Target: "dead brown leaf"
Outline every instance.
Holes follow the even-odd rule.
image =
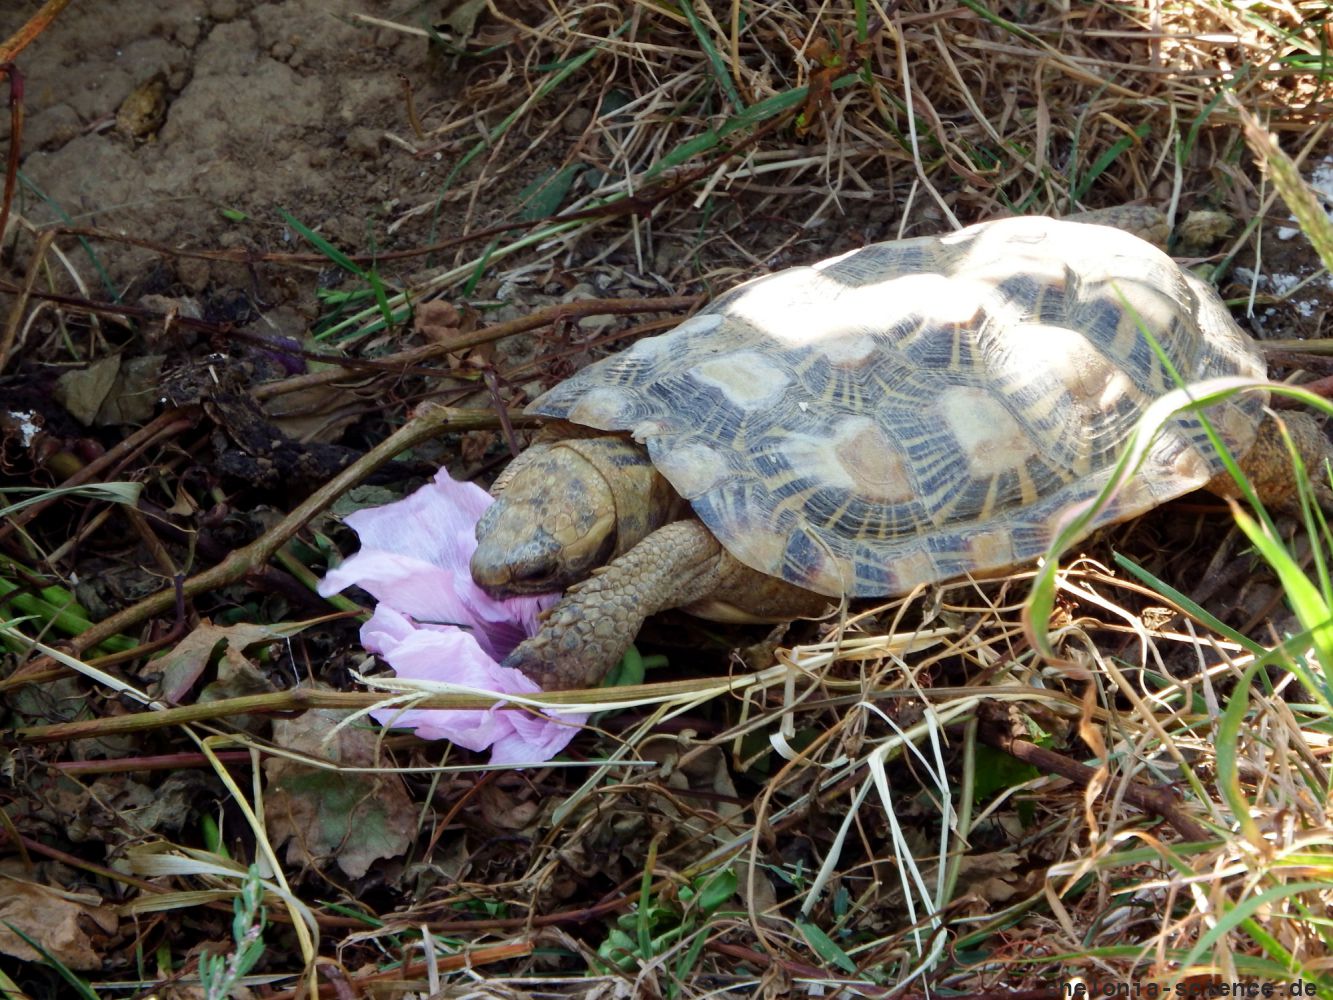
[[[110,426],[143,422],[152,415],[159,401],[159,377],[164,357],[158,353],[127,359],[118,353],[103,358],[83,368],[66,372],[58,378],[54,391],[55,399],[84,426]]]
[[[416,827],[417,812],[399,776],[391,773],[373,774],[314,767],[275,757],[263,765],[270,784],[264,808],[270,837],[276,845],[287,844],[287,861],[299,864],[317,864],[331,857],[352,878],[362,877],[377,860],[401,856],[409,846]],[[277,745],[336,763],[364,768],[375,763],[376,733],[354,726],[343,727],[332,739],[325,740],[347,713],[316,709],[296,719],[275,721],[273,738]]]
[[[419,303],[415,308],[413,320],[414,329],[432,343],[445,344],[456,338],[462,324],[462,314],[452,303],[437,299]]]
[[[25,961],[39,961],[43,956],[16,933],[16,929],[38,944],[50,956],[73,970],[99,969],[102,964],[101,950],[104,939],[116,931],[119,923],[114,908],[102,905],[100,898],[94,895],[69,893],[0,874],[0,952]]]
[[[112,390],[120,369],[121,358],[118,353],[95,362],[82,369],[65,372],[57,381],[54,393],[56,400],[77,420],[86,426],[93,425],[98,411]]]
[[[217,681],[223,686],[209,685],[212,698],[226,697],[232,694],[250,694],[273,689],[243,654],[244,650],[260,643],[284,640],[299,631],[300,627],[244,623],[228,626],[219,626],[206,619],[157,662],[162,672],[160,696],[171,703],[182,703],[209,664],[216,649],[222,645]]]

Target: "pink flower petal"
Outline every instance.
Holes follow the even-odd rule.
[[[504,693],[537,694],[541,688],[519,671],[500,666],[485,654],[469,634],[455,628],[420,628],[392,610],[380,607],[362,629],[362,640],[367,649],[385,658],[398,677],[453,684]],[[385,709],[370,713],[382,725],[413,729],[421,739],[446,739],[474,751],[491,747],[493,763],[531,763],[545,761],[566,746],[587,716],[572,714],[561,722],[517,708],[505,709],[502,702],[487,710]]]
[[[318,588],[323,595],[334,593],[353,585],[360,586],[378,600],[420,621],[476,628],[487,619],[476,614],[457,594],[454,572],[414,558],[390,552],[363,547],[360,551],[329,572]]]
[[[353,585],[361,586],[379,601],[408,614],[420,622],[449,623],[472,629],[480,645],[499,659],[536,630],[538,614],[558,601],[558,594],[495,600],[472,581],[468,563],[475,548],[475,522],[493,499],[475,484],[454,482],[442,469],[433,481],[397,503],[353,512],[345,519],[361,539],[362,549],[327,574],[318,591],[326,596]]]
[[[589,717],[585,713],[559,713],[549,710],[544,714],[527,711],[512,710],[504,714],[513,731],[510,735],[497,738],[492,747],[491,762],[497,764],[539,763],[549,760],[566,747]]]
[[[476,675],[484,672],[485,663],[491,662],[466,633],[456,630],[442,632],[415,630],[391,649],[378,651],[401,678],[442,681],[485,687],[485,679]],[[484,750],[505,733],[500,730],[498,715],[494,710],[430,710],[389,708],[371,712],[372,716],[383,725],[413,729],[424,739],[448,739],[471,750]]]
[[[433,481],[401,500],[381,507],[362,509],[347,516],[346,521],[357,533],[363,546],[421,559],[450,570],[466,565],[476,547],[475,523],[493,500],[484,490],[471,483],[453,481],[442,468]]]
[[[559,599],[557,594],[497,601],[474,584],[467,564],[475,547],[475,523],[492,499],[474,484],[453,482],[442,469],[434,481],[399,502],[350,514],[346,520],[357,532],[363,548],[327,574],[318,591],[326,596],[356,584],[379,601],[373,617],[361,628],[364,648],[384,658],[400,677],[456,684],[501,693],[534,694],[541,688],[524,674],[496,662],[537,629],[539,613]],[[371,713],[381,724],[414,729],[422,739],[448,739],[473,751],[491,747],[493,763],[541,763],[566,746],[587,716],[569,714],[560,719],[499,704],[487,710],[382,710]]]

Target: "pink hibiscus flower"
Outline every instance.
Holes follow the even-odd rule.
[[[318,591],[326,596],[356,584],[379,601],[373,616],[361,628],[364,648],[386,660],[400,678],[439,682],[503,694],[540,694],[540,686],[519,671],[501,666],[498,661],[537,629],[537,615],[558,600],[558,595],[496,600],[475,586],[467,566],[476,544],[474,524],[493,499],[475,484],[455,482],[441,469],[434,481],[398,502],[353,513],[345,520],[357,533],[363,548],[327,574]],[[579,714],[548,715],[499,703],[485,710],[381,709],[371,713],[380,724],[413,729],[424,739],[448,739],[471,750],[491,749],[493,764],[538,763],[549,759],[566,746],[587,716]]]

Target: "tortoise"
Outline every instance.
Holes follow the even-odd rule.
[[[593,364],[532,402],[527,412],[555,419],[494,483],[495,502],[479,520],[471,573],[495,597],[570,588],[537,632],[505,660],[549,689],[595,684],[625,652],[646,616],[673,607],[721,621],[778,621],[824,614],[833,598],[900,596],[923,584],[994,573],[1040,557],[1073,509],[1097,497],[1145,408],[1178,385],[1224,376],[1265,379],[1264,357],[1212,288],[1127,228],[1042,217],[1017,217],[973,225],[952,234],[877,243],[810,266],[786,269],[740,285],[670,331]],[[1202,487],[1227,496],[1238,493],[1196,412],[1184,410],[1165,423],[1136,473],[1088,524],[1085,534]],[[1266,503],[1291,508],[1297,493],[1289,457],[1263,392],[1246,392],[1207,407],[1206,418]],[[1309,469],[1323,469],[1330,443],[1311,414],[1289,413],[1282,419]],[[1156,215],[1126,213],[1127,227],[1160,231]]]

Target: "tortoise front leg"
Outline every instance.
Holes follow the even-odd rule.
[[[503,665],[519,669],[548,691],[596,686],[629,648],[647,615],[713,598],[729,601],[734,591],[749,597],[761,596],[757,615],[777,621],[817,613],[828,600],[763,575],[735,561],[699,521],[690,519],[667,524],[650,534],[636,546],[566,592],[563,600],[550,611],[539,632],[514,649]]]

